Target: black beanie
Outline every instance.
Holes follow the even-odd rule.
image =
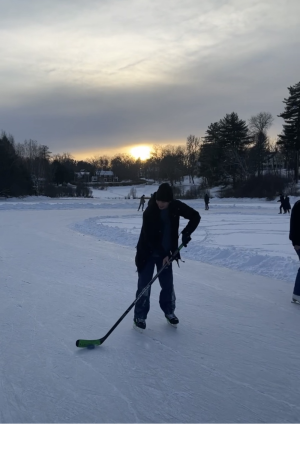
[[[168,183],[164,183],[160,185],[156,193],[156,200],[165,202],[169,202],[173,200],[173,193],[172,188]]]

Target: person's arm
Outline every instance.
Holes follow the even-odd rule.
[[[189,221],[185,228],[183,229],[182,234],[186,234],[191,235],[195,230],[199,224],[201,219],[199,212],[194,209],[186,204],[178,200],[179,204],[179,215],[186,219],[190,220]]]
[[[298,250],[300,247],[300,201],[297,201],[294,205],[291,212],[290,225],[289,239],[290,239],[295,249]]]

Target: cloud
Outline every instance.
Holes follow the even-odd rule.
[[[298,0],[289,0],[285,2],[255,1],[188,0],[184,2],[177,0],[127,0],[87,1],[61,0],[24,2],[20,0],[0,0],[1,13],[0,22],[0,85],[2,92],[0,98],[0,128],[11,132],[18,140],[33,138],[46,144],[56,151],[73,151],[88,148],[114,147],[135,143],[183,140],[191,133],[202,136],[210,123],[220,119],[228,112],[237,111],[243,120],[260,111],[268,111],[276,115],[283,110],[282,100],[287,94],[287,87],[299,81],[300,65],[295,59],[299,53],[299,29],[300,5]],[[274,135],[280,131],[281,121],[277,119],[273,128]]]

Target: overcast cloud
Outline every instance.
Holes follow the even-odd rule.
[[[218,120],[234,110],[244,120],[261,111],[271,112],[274,117],[283,110],[283,99],[288,96],[287,87],[300,81],[300,0],[238,0],[172,0],[84,0],[54,0],[48,1],[0,0],[0,129],[12,134],[18,142],[31,138],[50,147],[51,152],[69,152],[75,155],[103,154],[104,149],[111,149],[112,154],[121,148],[142,143],[181,143],[190,133],[203,137],[209,124]],[[270,132],[271,138],[281,131],[283,120],[277,117]]]

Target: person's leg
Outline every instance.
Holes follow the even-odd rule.
[[[174,313],[176,305],[176,298],[174,290],[173,279],[173,275],[172,264],[171,264],[163,270],[159,276],[159,281],[161,288],[160,296],[159,301],[160,306],[165,315]],[[156,263],[158,271],[162,266],[162,259],[158,259]]]
[[[136,299],[141,292],[151,280],[153,276],[154,268],[155,264],[154,260],[151,256],[143,268],[138,274],[138,288],[136,294]],[[134,313],[134,318],[146,319],[150,308],[150,301],[151,287],[149,287],[138,301],[135,306]]]
[[[300,298],[300,268],[299,268],[296,276],[293,293],[293,297],[295,297],[299,302]],[[296,251],[300,261],[300,250]]]

